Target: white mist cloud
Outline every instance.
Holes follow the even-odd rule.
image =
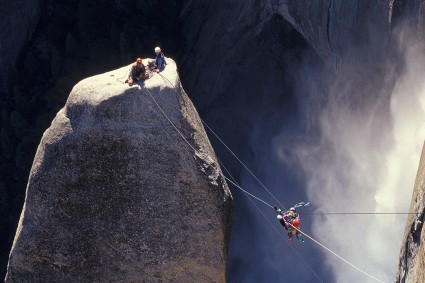
[[[425,83],[423,77],[425,73],[425,61],[418,48],[413,46],[405,52],[406,68],[402,75],[398,77],[390,96],[384,91],[357,94],[361,96],[383,95],[369,104],[364,102],[362,107],[354,107],[349,100],[340,95],[329,95],[329,103],[318,115],[320,134],[320,141],[313,145],[299,145],[295,150],[299,161],[306,175],[308,197],[318,212],[408,212],[414,183],[425,135]],[[331,249],[360,268],[381,280],[391,283],[395,274],[406,219],[406,215],[377,215],[373,216],[355,215],[330,215],[313,219],[312,234]],[[326,255],[326,264],[332,268],[336,282],[376,282],[345,263],[333,255],[323,251]],[[329,88],[336,93],[342,89]],[[277,154],[282,151],[278,147]]]

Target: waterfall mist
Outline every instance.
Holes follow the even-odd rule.
[[[302,215],[313,213],[350,212],[391,213],[408,212],[414,181],[425,136],[425,83],[422,78],[425,71],[425,59],[423,46],[402,29],[397,29],[388,51],[373,60],[357,50],[344,57],[337,70],[320,65],[311,65],[311,61],[303,62],[297,70],[296,91],[298,114],[289,122],[282,123],[280,133],[274,135],[269,132],[267,118],[259,119],[250,141],[256,159],[252,164],[268,188],[287,208],[299,201],[311,201],[312,207],[300,209],[303,230],[356,266],[379,279],[388,282],[393,281],[407,215]],[[230,282],[265,282],[274,278],[285,278],[289,281],[310,282],[318,281],[304,264],[285,242],[285,232],[276,220],[272,211],[265,212],[274,223],[274,228],[269,224],[249,201],[244,201],[250,212],[251,227],[244,230],[256,244],[246,248],[252,250],[252,254],[245,251],[244,259],[251,266],[266,266],[259,275],[254,270],[239,272],[235,279],[247,274],[245,279]],[[293,247],[308,263],[324,282],[376,282],[307,239],[305,244],[294,243]],[[274,201],[248,173],[242,173],[242,185],[250,191],[269,201]],[[263,212],[268,210],[261,204],[257,204]],[[282,229],[279,235],[273,228]],[[258,263],[260,257],[264,262]]]

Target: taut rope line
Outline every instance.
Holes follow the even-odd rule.
[[[338,258],[354,268],[365,275],[379,282],[384,283],[386,282],[382,281],[371,275],[336,253],[315,239],[311,236],[307,234],[290,224],[292,227],[323,248]],[[173,123],[168,117],[149,90],[146,87],[145,89],[148,93],[154,102],[168,121],[179,134],[188,145],[193,149],[196,154],[197,150],[188,142],[184,136]],[[277,200],[273,195],[255,176],[240,160],[232,151],[234,155],[255,178],[273,197]],[[271,205],[257,197],[255,198],[262,201],[265,205],[271,206]],[[238,186],[237,187],[245,192],[247,192]],[[174,86],[170,83],[176,91],[177,94],[177,91]],[[166,78],[162,74],[161,77]],[[231,150],[222,142],[229,150]],[[229,181],[229,178],[224,177]],[[208,127],[206,123],[202,122]],[[231,182],[232,184],[236,185],[235,183]],[[284,209],[283,205],[282,206]]]

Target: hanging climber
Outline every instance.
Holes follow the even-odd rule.
[[[307,202],[309,203],[300,202],[302,203],[298,203],[289,209],[288,211],[284,212],[281,209],[274,206],[275,211],[278,213],[277,218],[283,227],[287,230],[288,230],[288,241],[292,242],[293,236],[294,235],[296,235],[296,238],[302,242],[304,242],[304,240],[299,230],[300,222],[300,217],[298,213],[296,212],[296,208],[304,206],[307,206],[311,203]]]
[[[288,241],[291,242],[292,242],[293,238],[293,235],[295,235],[298,241],[304,242],[304,240],[301,233],[299,229],[300,223],[300,218],[299,214],[296,213],[294,209],[294,214],[296,214],[296,217],[291,219],[289,223],[288,232]]]
[[[142,60],[141,58],[137,58],[135,63],[131,68],[128,79],[124,82],[128,83],[129,86],[132,86],[135,81],[144,80],[150,77],[146,74],[146,69],[142,62]]]
[[[167,65],[166,63],[164,54],[162,53],[160,47],[155,47],[155,52],[156,56],[155,61],[155,72],[159,73],[159,72],[163,71],[166,65]]]

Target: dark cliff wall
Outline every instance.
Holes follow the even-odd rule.
[[[42,10],[41,0],[32,0],[28,1],[22,0],[10,2],[3,1],[0,5],[0,28],[1,32],[0,37],[0,94],[7,92],[8,80],[16,71],[16,62],[25,45],[31,40],[32,36],[38,25]]]
[[[180,73],[183,81],[202,117],[211,125],[216,125],[215,129],[220,136],[235,149],[237,154],[246,157],[245,161],[253,162],[254,158],[248,140],[259,121],[268,120],[267,130],[271,133],[260,132],[267,141],[267,136],[272,135],[297,112],[297,102],[294,95],[295,77],[300,76],[302,60],[316,62],[320,60],[299,32],[269,5],[268,1],[252,1],[248,2],[223,0],[225,1],[189,1],[182,13],[182,46],[178,56],[181,67]],[[232,164],[233,160],[223,153],[225,164]]]

